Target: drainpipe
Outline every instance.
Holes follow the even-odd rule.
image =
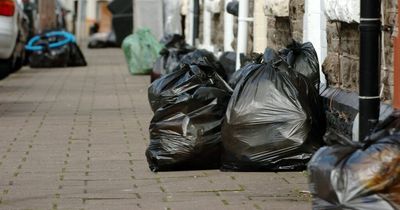
[[[210,4],[209,0],[204,0],[203,3],[203,42],[201,47],[207,50],[212,52],[214,51],[213,47],[211,43],[212,19],[212,14],[209,10],[208,8]]]
[[[359,110],[360,114],[359,123],[360,127],[359,132],[360,141],[362,141],[370,134],[372,130],[378,122],[379,117],[380,99],[379,95],[380,65],[380,52],[381,30],[380,10],[381,6],[381,0],[361,0],[360,33],[360,71],[359,76],[360,80]]]
[[[194,4],[192,0],[190,0],[189,2],[188,0],[187,13],[185,20],[185,40],[189,45],[194,46],[193,39],[193,23],[194,17],[193,19]]]
[[[224,13],[224,51],[233,51],[232,45],[231,45],[234,39],[233,26],[234,28],[234,16],[228,13],[226,8],[227,8],[228,3],[232,1],[233,0],[225,0]]]
[[[236,70],[240,69],[240,62],[241,64],[240,58],[240,54],[246,54],[247,49],[248,33],[248,21],[250,20],[248,16],[249,10],[249,4],[248,0],[239,0],[238,28],[236,56]]]
[[[394,45],[394,92],[393,107],[396,109],[400,109],[400,28],[399,30],[400,24],[400,0],[398,0],[398,7],[397,18],[396,35]]]
[[[194,46],[196,45],[196,41],[199,36],[199,19],[200,13],[199,0],[193,0],[193,11],[192,16],[193,14],[192,35],[192,46]]]
[[[266,47],[267,47],[267,18],[264,11],[265,6],[266,2],[265,0],[255,0],[254,3],[254,25],[253,29],[254,39],[254,45],[253,43],[254,48],[253,51],[258,53],[262,53],[264,52]]]
[[[78,7],[77,32],[77,36],[78,44],[82,44],[84,37],[85,39],[86,25],[86,16],[87,0],[78,0]]]

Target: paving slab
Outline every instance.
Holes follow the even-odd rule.
[[[269,209],[273,210],[286,209],[303,210],[312,209],[307,184],[307,174],[302,172],[270,173],[249,173],[223,172],[216,170],[183,171],[154,173],[149,170],[144,153],[149,140],[148,126],[153,114],[147,100],[147,90],[150,80],[149,76],[133,76],[129,74],[121,49],[107,49],[93,50],[83,49],[89,64],[85,67],[46,69],[31,69],[27,67],[0,82],[0,210],[11,210],[25,209],[40,210],[77,209],[81,210],[122,209],[158,209],[163,210],[212,209]]]

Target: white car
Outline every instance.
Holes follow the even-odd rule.
[[[28,24],[29,20],[27,18],[24,14],[20,0],[0,0],[0,78],[4,78],[9,74],[20,69],[23,65],[25,61],[25,53],[24,46],[27,40],[28,32]]]

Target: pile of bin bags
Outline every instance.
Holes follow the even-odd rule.
[[[195,49],[187,44],[183,36],[178,34],[168,34],[159,41],[163,45],[163,49],[160,52],[158,57],[153,66],[153,70],[151,73],[151,82],[152,82],[162,76],[170,73],[176,70],[181,63],[189,62],[193,59],[190,57],[197,54],[189,54],[195,50]],[[236,52],[225,52],[219,57],[218,62],[221,68],[217,68],[225,80],[229,81],[236,69]],[[241,55],[241,65],[248,64],[246,63],[256,62],[262,55],[254,53],[249,56]],[[204,50],[202,50],[202,53],[210,58],[215,59],[212,53]],[[190,56],[186,56],[188,53]]]
[[[150,144],[146,152],[147,159],[151,170],[156,171],[198,169],[206,169],[219,167],[223,170],[253,171],[300,170],[305,168],[313,153],[323,144],[322,137],[325,131],[325,119],[317,87],[313,82],[319,82],[319,67],[316,52],[310,43],[302,44],[294,43],[278,53],[271,49],[267,49],[262,61],[248,64],[233,75],[229,86],[218,72],[223,72],[216,61],[211,61],[207,58],[201,57],[192,57],[191,62],[179,66],[177,70],[164,76],[152,83],[149,89],[149,99],[154,115],[150,125]]]
[[[195,49],[189,46],[185,41],[183,36],[178,34],[169,34],[162,38],[160,42],[164,47],[160,52],[159,56],[153,66],[153,69],[151,73],[151,82],[157,79],[162,75],[168,74],[174,71],[180,64],[183,57],[189,53],[194,51]]]
[[[232,90],[216,70],[218,66],[215,59],[210,56],[204,56],[205,51],[196,51],[186,56],[191,57],[191,62],[183,62],[179,69],[155,81],[149,89],[149,98],[152,109],[155,113],[150,125],[150,134],[151,142],[146,152],[146,154],[151,170],[156,171],[210,168],[218,168],[220,164],[221,144],[221,126],[225,112]]]
[[[79,47],[76,43],[75,38],[72,34],[62,31],[63,32],[54,31],[44,34],[38,35],[32,38],[26,47],[29,53],[29,64],[31,68],[42,68],[65,67],[71,67],[86,66],[87,64],[84,56]]]
[[[398,111],[393,113],[390,117],[377,126],[374,132],[361,143],[341,140],[333,141],[332,145],[321,148],[312,159],[309,164],[310,184],[311,192],[313,196],[313,209],[343,209],[366,210],[396,210],[400,209],[400,112]]]

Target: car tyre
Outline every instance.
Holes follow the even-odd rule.
[[[24,59],[23,57],[25,56],[23,56],[16,58],[16,59],[13,65],[12,64],[11,72],[9,73],[13,73],[16,72],[22,68],[24,64]]]
[[[0,59],[0,79],[3,79],[7,77],[13,69],[13,59],[11,58],[9,59]]]

